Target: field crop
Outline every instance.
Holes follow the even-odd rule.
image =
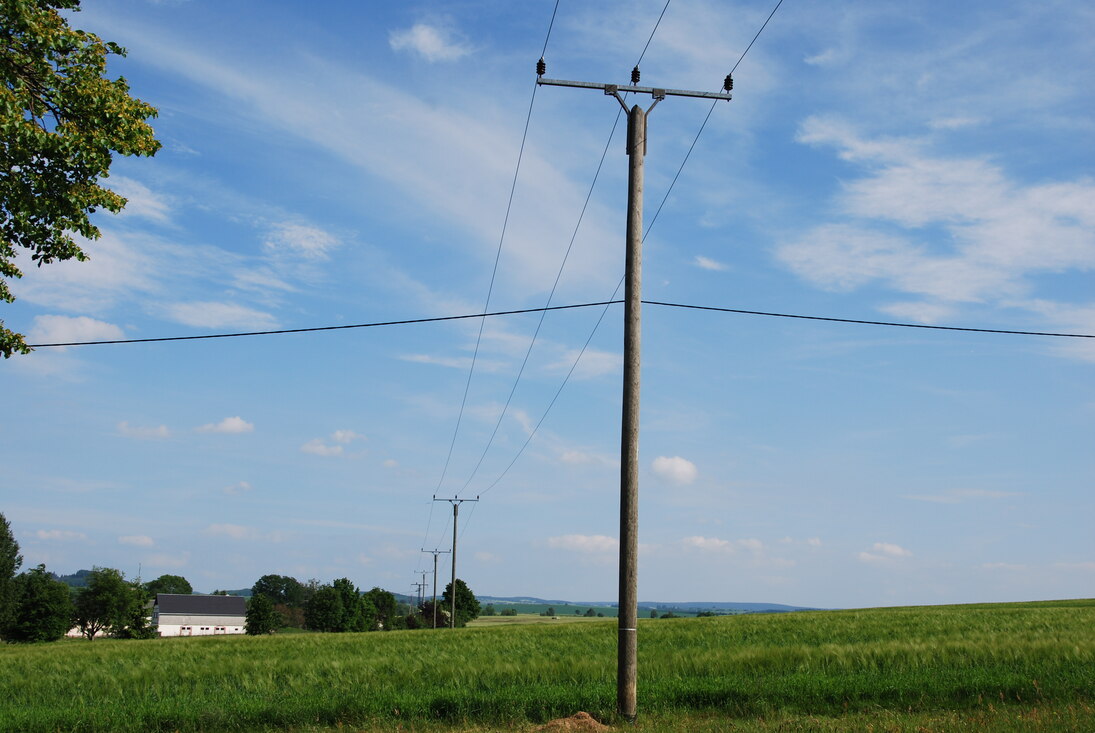
[[[346,725],[375,729],[439,725],[521,725],[585,711],[611,721],[614,706],[616,623],[605,619],[587,622],[408,632],[76,642],[0,647],[0,729],[21,731],[258,730]],[[640,713],[662,720],[678,715],[725,721],[871,715],[881,711],[935,717],[963,711],[986,715],[1000,709],[1069,711],[1090,723],[1095,691],[1095,601],[862,610],[643,621],[639,635]]]

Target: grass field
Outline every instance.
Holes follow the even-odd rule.
[[[615,697],[615,621],[602,619],[580,623],[550,623],[432,631],[111,641],[0,647],[0,730],[32,731],[319,730],[342,725],[368,730],[513,730],[583,710],[611,723]],[[1095,600],[1038,603],[885,609],[642,621],[640,628],[640,730],[981,730],[1095,730]]]

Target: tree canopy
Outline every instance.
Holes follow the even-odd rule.
[[[41,642],[59,640],[70,627],[73,613],[73,606],[68,586],[52,577],[46,570],[45,565],[39,564],[36,568],[17,576],[13,584],[13,607],[8,619],[0,628],[4,640],[19,642]]]
[[[101,235],[88,216],[100,208],[119,213],[127,199],[98,183],[108,176],[113,154],[153,156],[161,146],[147,120],[157,115],[154,107],[130,96],[128,83],[121,77],[111,80],[105,75],[109,55],[124,56],[126,50],[91,33],[71,28],[59,11],[79,11],[80,0],[3,0],[0,4],[0,300],[11,302],[15,299],[5,279],[23,276],[15,260],[18,247],[29,250],[31,261],[39,266],[58,260],[88,259],[74,235],[91,241]],[[29,352],[22,335],[7,329],[0,319],[0,355]]]
[[[78,592],[75,602],[75,622],[87,639],[93,640],[96,634],[103,631],[119,631],[125,628],[133,618],[135,605],[140,603],[140,599],[118,570],[110,568],[97,568],[92,570],[88,578],[88,585]]]
[[[144,588],[149,595],[153,598],[158,594],[162,593],[167,594],[193,594],[192,586],[186,578],[178,575],[166,574],[144,584]]]
[[[19,546],[11,532],[10,525],[2,513],[0,513],[0,626],[1,628],[12,610],[14,589],[14,580],[22,564],[23,559],[19,552]]]
[[[252,587],[252,595],[264,595],[268,597],[276,604],[283,604],[290,607],[302,607],[308,594],[306,587],[293,577],[274,574],[267,574],[258,579]]]
[[[277,629],[280,620],[279,615],[275,610],[273,602],[267,595],[252,595],[248,602],[245,620],[245,630],[248,635],[261,635],[273,633]]]
[[[456,613],[455,626],[465,626],[467,622],[478,617],[480,612],[480,604],[474,594],[461,578],[455,579],[456,587]],[[448,609],[452,608],[452,590],[453,582],[446,585],[443,597],[443,608]]]

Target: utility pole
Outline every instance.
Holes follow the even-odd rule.
[[[437,549],[431,550],[420,550],[425,553],[429,553],[433,554],[434,565],[433,576],[433,628],[437,628],[437,576],[438,554],[447,554],[452,551],[441,551]]]
[[[614,97],[628,115],[627,155],[629,159],[628,192],[628,209],[626,227],[624,328],[624,364],[621,448],[619,590],[617,702],[618,713],[629,721],[635,721],[637,706],[637,570],[638,548],[638,458],[641,332],[641,291],[643,170],[647,139],[647,119],[654,107],[668,96],[679,96],[729,100],[733,80],[727,75],[722,93],[701,92],[638,86],[640,74],[637,66],[631,71],[631,85],[603,84],[543,78],[547,68],[542,57],[537,64],[537,84],[602,90],[605,95]],[[654,101],[645,111],[637,104],[629,109],[620,92],[651,95]]]
[[[421,606],[424,589],[426,587],[425,578],[425,572],[422,573],[423,581],[418,583],[412,583],[411,586],[416,589],[416,596],[418,599],[418,605]]]
[[[451,503],[453,507],[453,539],[451,548],[452,560],[451,601],[450,628],[455,629],[456,591],[456,572],[458,516],[459,505],[464,502],[478,502],[479,498],[477,495],[475,499],[463,499],[456,497],[449,499],[439,499],[434,495],[433,501],[446,501]]]

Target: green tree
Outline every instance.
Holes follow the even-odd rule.
[[[346,613],[344,608],[341,594],[330,585],[321,585],[315,591],[304,607],[306,628],[317,631],[331,632],[342,631],[345,624]]]
[[[283,604],[289,607],[303,607],[308,594],[304,585],[293,577],[274,574],[269,574],[261,577],[252,587],[252,595],[265,595],[271,599],[274,604]]]
[[[19,552],[19,546],[11,532],[10,525],[2,513],[0,513],[0,629],[2,629],[12,610],[14,599],[14,582],[23,560]]]
[[[487,604],[482,611],[482,615],[488,617],[496,615],[496,611],[493,604]]]
[[[374,587],[363,594],[363,598],[372,606],[375,612],[375,623],[369,630],[376,628],[384,630],[391,630],[404,627],[405,615],[401,615],[394,594],[378,587]]]
[[[262,594],[253,596],[248,600],[245,621],[245,632],[250,635],[263,635],[273,633],[279,624],[279,615],[276,611],[273,601],[267,596]]]
[[[127,200],[99,184],[99,179],[107,177],[114,153],[125,155],[153,155],[161,147],[147,121],[156,115],[155,108],[130,96],[126,79],[105,77],[108,56],[124,56],[126,50],[91,33],[71,28],[59,10],[79,10],[80,0],[3,0],[0,4],[0,172],[0,300],[12,302],[14,298],[5,279],[23,276],[14,261],[17,247],[30,250],[30,259],[39,266],[58,260],[88,259],[73,235],[92,241],[101,234],[88,217],[99,208],[118,213]],[[4,327],[0,319],[0,353],[5,357],[29,351],[22,336]]]
[[[584,615],[586,617],[595,617],[596,613],[592,607],[588,609],[587,610]]]
[[[658,618],[658,614],[656,609],[651,609],[650,612],[649,617],[652,619],[656,619]]]
[[[332,583],[332,587],[340,594],[345,615],[341,628],[334,629],[335,631],[354,632],[371,631],[377,627],[377,611],[370,599],[362,595],[357,587],[347,578],[339,578]],[[394,606],[394,596],[392,600]]]
[[[132,620],[134,604],[138,602],[137,597],[132,588],[124,579],[123,573],[115,569],[95,567],[90,573],[86,587],[79,590],[76,596],[74,620],[84,636],[89,640],[93,640],[96,634],[103,631],[120,632]]]
[[[156,627],[151,624],[151,610],[153,597],[147,591],[144,585],[134,581],[127,584],[131,596],[128,617],[123,623],[112,628],[112,633],[116,638],[129,639],[146,639],[153,638],[158,635]]]
[[[455,600],[456,598],[455,610],[456,614],[455,625],[459,627],[465,626],[467,622],[478,617],[480,612],[480,605],[474,594],[461,578],[455,579],[456,587]],[[452,609],[453,596],[452,591],[453,583],[449,582],[444,590],[442,607],[446,609]]]
[[[52,577],[46,570],[45,565],[41,564],[35,568],[16,577],[13,584],[13,610],[2,630],[4,639],[17,642],[41,642],[59,640],[70,627],[74,610],[68,586]]]
[[[185,577],[177,575],[165,574],[145,584],[144,587],[149,596],[153,598],[158,594],[192,594],[193,590],[191,585]]]

